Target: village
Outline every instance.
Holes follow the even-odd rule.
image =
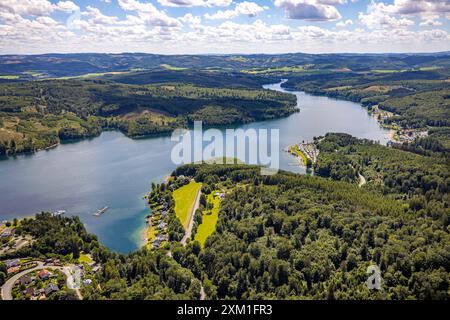
[[[101,269],[101,266],[93,261],[92,257],[88,254],[81,253],[80,258],[67,260],[65,257],[58,258],[54,257],[40,258],[33,258],[29,257],[0,260],[0,273],[6,274],[1,287],[1,296],[2,300],[44,300],[51,299],[56,295],[70,295],[74,299],[82,300],[81,287],[92,285],[92,279],[96,273]],[[35,240],[29,235],[24,235],[16,234],[16,230],[20,222],[15,220],[11,223],[5,221],[0,224],[0,238],[2,246],[0,248],[0,255],[13,255],[16,251],[31,245]]]
[[[288,152],[297,157],[298,157],[300,164],[309,168],[310,168],[316,164],[318,159],[319,154],[319,150],[316,145],[315,142],[307,142],[303,141],[302,143],[296,144],[288,147]]]

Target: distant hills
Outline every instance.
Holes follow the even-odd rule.
[[[227,69],[231,71],[238,71],[256,68],[277,68],[302,65],[314,65],[322,68],[332,68],[336,69],[347,68],[353,71],[367,71],[373,69],[408,69],[430,67],[450,67],[450,52],[442,52],[426,54],[312,54],[297,53],[269,55],[265,54],[241,55],[162,55],[139,53],[107,54],[95,53],[59,54],[27,55],[6,55],[0,56],[0,80],[30,80],[38,78],[65,77],[102,73],[147,70],[165,70],[178,71],[188,69],[204,69],[208,70],[221,69]]]

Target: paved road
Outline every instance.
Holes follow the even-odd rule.
[[[194,224],[195,213],[198,208],[199,208],[201,192],[201,187],[197,193],[193,208],[192,209],[190,215],[190,219],[189,223],[188,228],[185,233],[185,235],[181,241],[181,244],[184,245],[186,244],[188,239],[191,238],[192,233],[192,229]]]
[[[25,270],[15,275],[8,280],[1,288],[1,294],[3,300],[13,300],[11,292],[14,285],[17,280],[23,276],[34,271],[43,269],[58,270],[62,271],[66,275],[67,279],[67,284],[69,288],[75,290],[78,298],[82,301],[82,297],[79,289],[74,289],[74,280],[73,275],[73,270],[74,266],[61,267],[57,266],[48,266],[44,265],[44,262],[37,262],[37,266],[30,269]]]

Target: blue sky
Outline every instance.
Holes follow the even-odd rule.
[[[247,0],[0,0],[0,53],[95,52],[142,52],[171,54],[190,53],[268,53],[301,52],[319,53],[328,52],[425,52],[450,50],[450,1],[444,0]]]

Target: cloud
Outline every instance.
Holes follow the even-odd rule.
[[[196,27],[201,25],[201,17],[197,16],[194,16],[190,13],[186,14],[183,17],[179,18],[179,20],[188,25],[192,27]]]
[[[295,19],[315,21],[337,20],[341,18],[340,12],[336,9],[335,5],[342,4],[346,3],[346,0],[275,0],[274,6],[285,9],[286,17],[290,19]]]
[[[395,18],[392,6],[381,3],[377,3],[373,1],[367,6],[367,14],[359,13],[359,19],[361,23],[370,29],[391,28],[405,28],[414,25],[414,21],[406,18]]]
[[[158,0],[158,4],[159,2],[162,6],[175,7],[187,7],[204,6],[211,7],[218,6],[225,7],[230,5],[233,1],[234,0]]]
[[[24,16],[42,16],[47,15],[51,13],[56,10],[68,12],[79,10],[79,8],[76,4],[71,1],[59,1],[58,3],[54,4],[49,1],[45,0],[1,0],[0,3],[0,11],[5,11],[11,13],[18,14]]]
[[[228,10],[224,11],[220,10],[214,14],[211,15],[207,13],[205,16],[206,19],[215,20],[226,20],[234,18],[240,15],[246,15],[250,17],[255,17],[259,13],[266,9],[253,2],[244,1],[236,5],[235,10]]]
[[[178,19],[169,16],[164,12],[157,9],[153,4],[149,3],[143,3],[136,0],[118,0],[118,3],[121,8],[126,11],[133,11],[137,13],[140,19],[146,22],[147,24],[155,26],[174,27],[181,27],[181,24]]]
[[[71,1],[60,1],[56,4],[56,8],[61,11],[68,12],[72,12],[76,11],[80,9],[76,4]]]
[[[430,19],[423,21],[418,25],[426,27],[441,26],[442,24],[441,22],[433,19]]]
[[[341,28],[353,25],[353,21],[350,19],[346,19],[348,20],[338,22],[336,25],[337,27],[341,27]]]

